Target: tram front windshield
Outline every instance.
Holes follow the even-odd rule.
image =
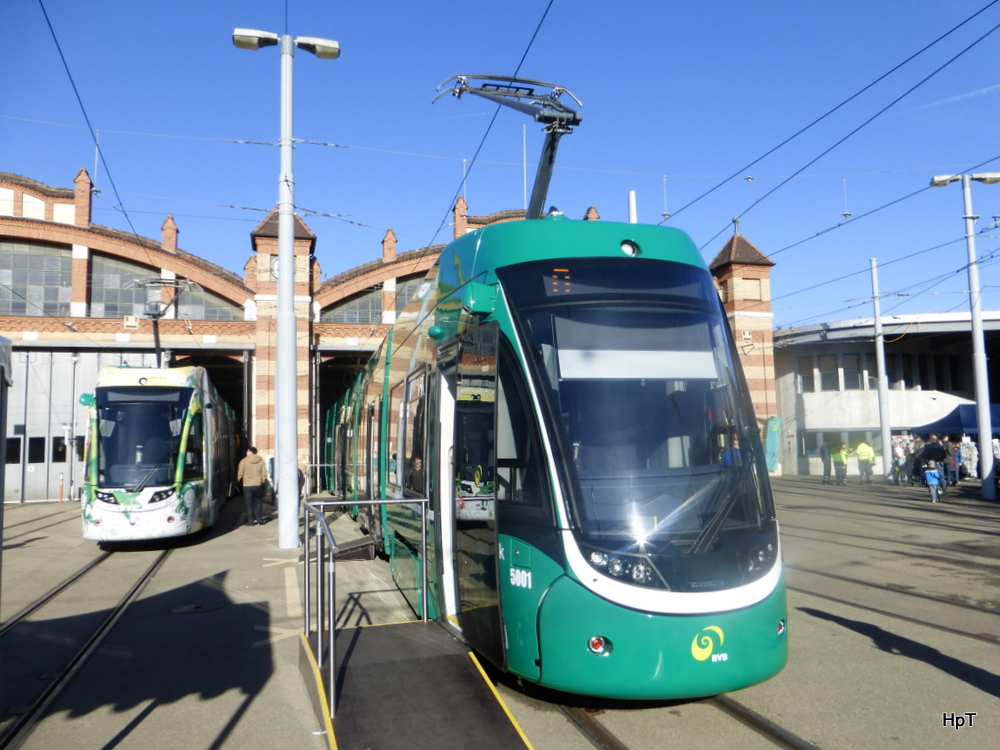
[[[678,263],[632,258],[533,262],[497,271],[547,408],[547,416],[561,459],[557,467],[573,516],[574,531],[586,559],[598,572],[636,584],[679,591],[721,590],[748,583],[770,570],[776,555],[776,525],[757,428],[735,361],[732,339],[709,272]]]
[[[193,392],[193,388],[171,387],[121,386],[98,388],[96,394],[98,418],[98,486],[102,488],[122,488],[132,491],[140,491],[147,486],[161,486],[173,483],[182,429]]]

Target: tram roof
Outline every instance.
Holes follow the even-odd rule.
[[[690,237],[680,229],[639,224],[572,220],[560,215],[551,215],[543,219],[498,223],[481,228],[455,240],[447,250],[457,255],[474,255],[476,272],[522,262],[552,258],[606,257],[623,252],[623,243],[628,241],[638,248],[637,257],[672,260],[703,268],[708,268]]]

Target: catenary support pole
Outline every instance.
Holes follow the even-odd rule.
[[[877,270],[877,259],[870,258],[874,312],[874,324],[876,351],[876,360],[878,372],[878,395],[879,415],[883,462],[883,474],[886,481],[891,481],[893,474],[893,464],[895,459],[891,439],[891,433],[888,400],[888,381],[885,363],[884,338],[882,328]]]

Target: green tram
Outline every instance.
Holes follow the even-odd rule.
[[[394,498],[400,503],[360,512],[359,519],[390,561],[395,582],[421,615],[420,536],[422,506],[406,500],[429,497],[428,614],[502,670],[552,689],[609,698],[668,699],[711,695],[755,684],[776,675],[787,661],[786,602],[780,541],[762,445],[732,335],[710,273],[689,236],[673,228],[572,220],[556,214],[542,219],[490,225],[450,243],[353,387],[326,416],[327,488],[348,499]]]

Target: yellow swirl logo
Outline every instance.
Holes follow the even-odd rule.
[[[715,647],[715,639],[718,638],[718,646],[721,647],[724,642],[724,634],[722,629],[716,626],[708,626],[695,636],[691,645],[691,652],[693,657],[699,661],[704,661],[710,658]]]

